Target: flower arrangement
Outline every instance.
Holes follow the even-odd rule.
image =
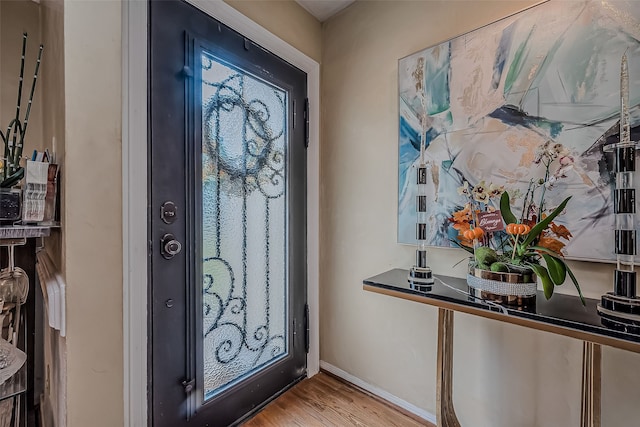
[[[554,287],[563,284],[568,275],[574,284],[584,305],[584,299],[578,281],[564,260],[563,248],[573,235],[566,226],[555,223],[554,219],[564,211],[571,197],[570,195],[556,207],[550,207],[545,204],[545,195],[563,178],[573,169],[574,159],[563,145],[548,141],[536,150],[534,163],[544,166],[544,178],[530,180],[527,191],[524,195],[518,190],[512,191],[512,198],[504,187],[482,181],[472,187],[466,180],[458,189],[458,193],[467,197],[468,201],[463,208],[453,213],[449,219],[453,227],[458,233],[456,244],[472,253],[476,267],[484,270],[521,273],[525,270],[533,271],[541,280],[546,299],[553,295]],[[481,225],[479,219],[484,213],[497,211],[496,204],[506,227],[493,232],[491,238]],[[521,213],[518,218],[512,211],[511,206],[518,198],[522,198]]]
[[[25,169],[20,164],[24,146],[24,141],[28,125],[31,108],[44,46],[40,44],[34,73],[24,119],[21,119],[21,109],[22,93],[24,77],[25,56],[28,35],[24,32],[23,37],[20,71],[15,118],[9,124],[5,134],[0,129],[0,139],[4,145],[4,153],[2,156],[2,164],[0,170],[0,188],[7,188],[12,187],[18,184],[25,174]]]

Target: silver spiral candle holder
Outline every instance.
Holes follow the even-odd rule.
[[[620,143],[605,145],[604,150],[612,153],[615,178],[614,208],[615,218],[615,251],[617,258],[616,268],[614,272],[614,291],[603,295],[597,308],[603,324],[611,328],[627,332],[640,333],[640,300],[637,293],[637,275],[635,269],[635,258],[637,254],[636,207],[636,185],[635,180],[637,143],[630,140],[629,97],[627,59],[626,54],[622,56],[620,88],[621,94]]]
[[[428,204],[427,200],[428,182],[428,178],[431,174],[430,165],[422,161],[417,168],[417,187],[416,208],[417,212],[416,231],[416,236],[417,244],[415,265],[409,270],[408,280],[412,288],[416,290],[425,292],[431,290],[431,286],[434,282],[431,269],[427,264],[427,223],[428,219],[427,208]]]

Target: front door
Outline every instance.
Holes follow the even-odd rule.
[[[149,173],[150,191],[149,219],[150,317],[150,421],[154,427],[225,426],[236,424],[306,375],[306,148],[306,74],[183,1],[150,1]]]

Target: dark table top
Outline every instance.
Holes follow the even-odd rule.
[[[466,279],[435,275],[436,280],[430,291],[423,292],[412,289],[407,280],[408,270],[394,269],[362,281],[366,290],[376,292],[414,301],[529,327],[628,350],[640,353],[640,335],[614,330],[603,325],[596,309],[599,300],[587,299],[584,307],[577,296],[565,295],[557,293],[548,301],[539,290],[534,307],[518,308],[488,303],[468,295],[468,287]],[[447,284],[441,284],[439,280]]]

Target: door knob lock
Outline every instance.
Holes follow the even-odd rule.
[[[181,243],[177,240],[174,235],[170,234],[165,234],[161,240],[161,252],[162,256],[166,259],[171,259],[176,255],[181,252],[182,247]]]

